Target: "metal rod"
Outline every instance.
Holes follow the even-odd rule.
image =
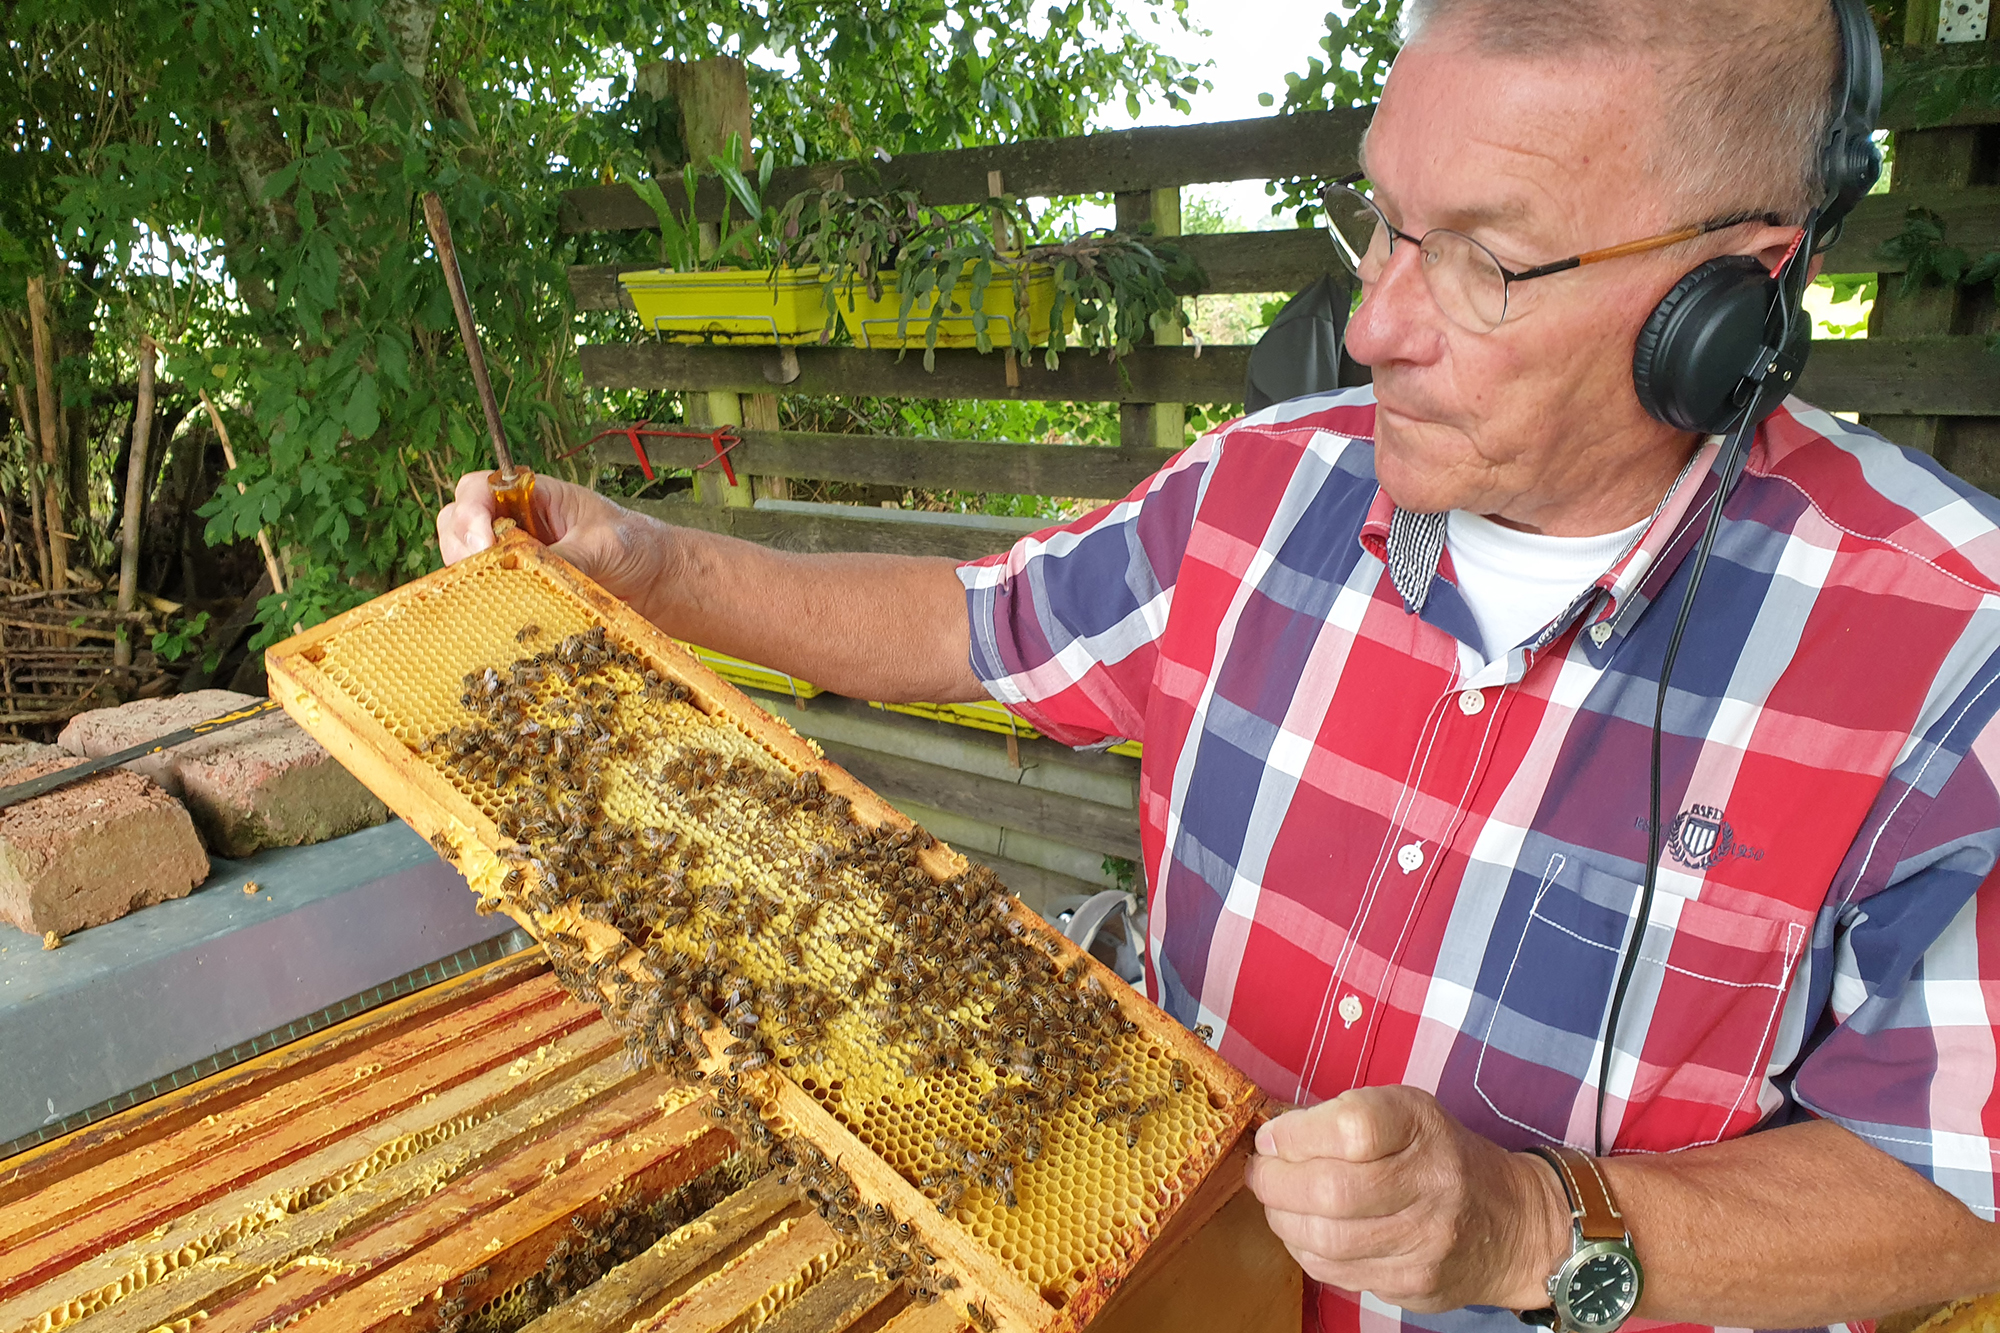
[[[137,396],[132,422],[132,441],[126,474],[122,522],[120,573],[116,606],[121,615],[130,614],[136,606],[137,594],[140,519],[146,496],[147,458],[152,428],[158,350],[150,335],[140,335]],[[115,640],[114,665],[130,666],[133,654],[129,629]]]
[[[241,709],[156,738],[150,741],[21,783],[0,788],[0,810],[105,770],[267,714],[279,708],[278,700],[267,699]]]
[[[515,469],[507,443],[496,398],[491,385],[480,341],[464,286],[448,220],[439,196],[434,192],[427,192],[422,199],[427,225],[440,260],[487,423],[502,479],[511,480]]]

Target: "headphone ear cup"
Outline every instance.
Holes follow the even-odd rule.
[[[1778,283],[1754,256],[1728,255],[1707,261],[1682,277],[1649,315],[1636,340],[1633,364],[1634,385],[1640,404],[1652,417],[1682,430],[1709,435],[1727,428],[1740,409],[1740,390],[1753,358],[1763,345],[1767,325],[1779,294]]]

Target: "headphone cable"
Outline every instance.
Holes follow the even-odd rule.
[[[1662,744],[1664,711],[1670,679],[1698,589],[1719,529],[1719,520],[1737,463],[1749,438],[1754,434],[1758,419],[1746,411],[1744,419],[1730,434],[1722,459],[1721,478],[1695,557],[1691,574],[1666,651],[1656,692],[1650,751],[1650,792],[1647,863],[1632,936],[1624,949],[1603,1036],[1599,1060],[1595,1115],[1594,1156],[1604,1156],[1604,1116],[1606,1095],[1618,1021],[1646,931],[1656,887],[1662,844]]]
[[[1647,929],[1656,890],[1663,839],[1662,763],[1664,712],[1671,677],[1698,590],[1719,531],[1723,508],[1757,427],[1768,414],[1766,405],[1775,389],[1781,394],[1790,381],[1766,378],[1766,370],[1776,367],[1793,339],[1795,320],[1801,317],[1802,280],[1814,252],[1822,213],[1816,208],[1808,215],[1800,240],[1782,262],[1777,274],[1779,326],[1774,344],[1760,352],[1749,397],[1723,448],[1717,487],[1662,664],[1657,686],[1650,744],[1648,849],[1636,920],[1624,949],[1601,1039],[1595,1102],[1593,1156],[1605,1155],[1605,1107],[1618,1024]]]

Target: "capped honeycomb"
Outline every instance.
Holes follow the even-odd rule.
[[[623,1029],[632,1059],[708,1078],[745,1140],[769,1151],[828,1221],[920,1300],[945,1299],[1040,1327],[1087,1318],[1248,1121],[1257,1095],[1234,1070],[1037,920],[992,877],[932,841],[645,624],[532,543],[516,538],[272,650],[273,694],[464,872],[485,903],[514,913],[541,937],[563,981]],[[992,1271],[1012,1276],[1040,1307],[990,1291]]]

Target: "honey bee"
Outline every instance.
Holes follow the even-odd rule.
[[[1015,1189],[1015,1164],[1010,1160],[996,1167],[991,1173],[992,1187],[1001,1197],[1007,1208],[1014,1209],[1019,1205]]]
[[[984,1300],[977,1303],[967,1302],[964,1307],[968,1319],[982,1333],[995,1333],[998,1327],[998,1322],[988,1309]]]
[[[942,1215],[949,1215],[957,1209],[968,1187],[968,1183],[957,1170],[939,1173],[937,1183],[932,1187],[938,1190],[937,1212]]]
[[[1207,1024],[1202,1024],[1193,1029],[1194,1035],[1205,1044],[1213,1043],[1214,1033],[1212,1026]]]
[[[428,840],[441,859],[449,863],[456,865],[460,859],[456,844],[441,830],[430,836]]]
[[[1175,1058],[1170,1061],[1170,1082],[1174,1093],[1180,1093],[1185,1091],[1189,1076],[1187,1063],[1181,1058]]]

